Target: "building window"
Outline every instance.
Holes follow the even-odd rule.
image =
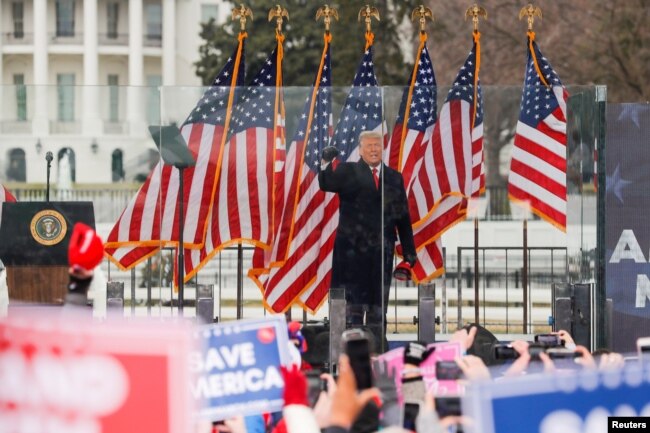
[[[9,181],[26,182],[26,166],[25,151],[22,149],[16,149],[10,149],[8,153],[9,157],[9,166],[7,167],[6,176]]]
[[[123,164],[123,152],[119,149],[117,149],[112,152],[111,166],[112,176],[112,181],[115,182],[123,181],[125,176]]]
[[[215,4],[202,4],[201,7],[201,23],[208,23],[212,18],[216,23],[219,18],[219,5]]]
[[[70,122],[74,120],[74,96],[75,74],[57,74],[58,111],[58,120],[62,122]]]
[[[107,5],[107,38],[112,39],[118,39],[118,28],[119,6],[119,2],[108,2]]]
[[[24,36],[24,3],[21,1],[13,1],[12,4],[12,13],[14,29],[13,36],[16,39],[22,39]]]
[[[160,124],[160,117],[161,113],[160,106],[161,99],[160,98],[160,87],[162,84],[162,77],[159,75],[149,75],[147,78],[147,86],[149,87],[147,105],[147,119],[149,124],[153,125]]]
[[[66,147],[61,149],[57,154],[58,170],[57,188],[66,190],[71,189],[71,184],[76,182],[76,163],[75,152],[70,148]]]
[[[162,6],[159,4],[146,4],[146,30],[147,28],[146,38],[150,40],[162,40]]]
[[[75,32],[75,22],[74,18],[75,8],[75,4],[74,0],[56,0],[56,37],[67,37],[74,36]]]
[[[119,117],[119,95],[118,78],[119,78],[117,74],[108,74],[109,98],[109,122],[117,122]]]
[[[13,74],[13,82],[15,87],[16,95],[16,109],[17,117],[16,117],[18,121],[27,121],[27,111],[26,88],[24,82],[24,74]]]

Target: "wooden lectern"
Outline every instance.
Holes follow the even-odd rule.
[[[95,228],[93,202],[28,202],[10,203],[4,202],[2,206],[2,223],[0,227],[0,257],[6,268],[9,300],[47,304],[62,304],[67,291],[68,275],[68,246],[73,227],[76,222],[81,222]]]

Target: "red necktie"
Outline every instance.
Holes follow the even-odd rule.
[[[374,181],[377,189],[379,189],[379,183],[378,172],[377,168],[373,168],[372,170],[373,176]]]

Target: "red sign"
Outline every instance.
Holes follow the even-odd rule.
[[[188,369],[186,355],[190,350],[191,341],[186,327],[168,323],[145,323],[136,321],[99,323],[69,315],[44,315],[42,309],[37,315],[32,312],[24,311],[0,322],[0,431],[14,433],[40,432],[45,433],[113,433],[134,432],[179,433],[188,431],[190,410],[187,387]]]

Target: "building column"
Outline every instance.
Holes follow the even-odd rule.
[[[143,98],[144,71],[143,62],[143,0],[129,0],[129,87],[127,93],[127,114],[130,125],[130,131],[131,135],[143,135],[146,133],[145,122],[145,108],[142,102]]]
[[[95,137],[102,134],[101,128],[102,126],[99,106],[98,69],[98,27],[97,4],[97,0],[83,0],[84,16],[84,50],[83,59],[84,69],[83,82],[84,86],[83,91],[83,119],[82,130],[84,135],[88,137]]]
[[[176,12],[175,8],[176,0],[163,0],[163,13],[162,56],[162,82],[164,86],[174,86],[176,82],[176,28],[175,24]]]
[[[48,86],[49,82],[48,41],[47,14],[47,0],[33,0],[33,8],[34,12],[33,19],[34,43],[33,66],[34,101],[33,114],[33,134],[40,137],[49,134],[48,100],[48,94],[52,94],[54,98],[55,92],[50,90]]]

